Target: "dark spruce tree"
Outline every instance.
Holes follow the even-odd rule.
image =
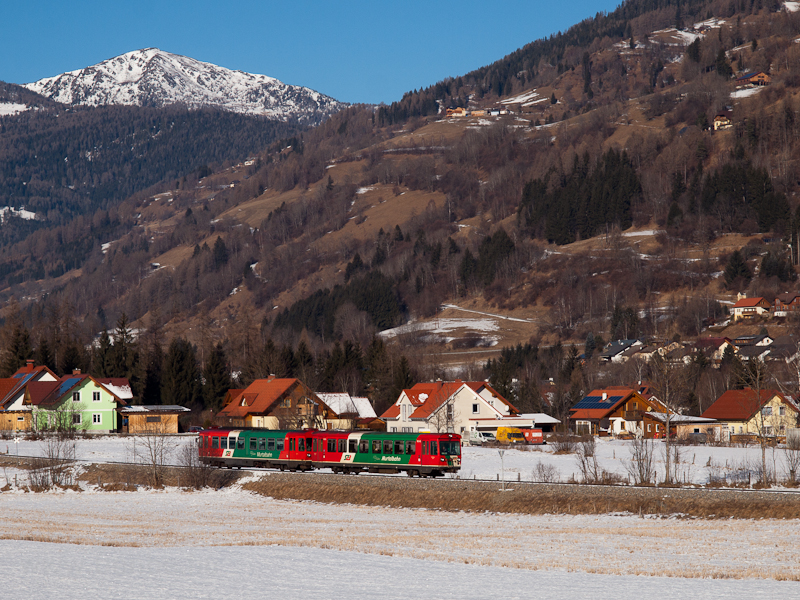
[[[226,394],[232,385],[226,354],[221,343],[218,343],[211,351],[203,369],[203,392],[204,408],[207,410],[217,411],[221,408],[221,404]]]
[[[725,269],[724,276],[726,284],[729,288],[734,288],[741,289],[747,286],[752,278],[752,274],[739,250],[735,250],[732,254]]]
[[[173,338],[168,348],[164,362],[164,366],[162,374],[162,388],[161,393],[162,403],[168,405],[178,405],[193,408],[197,408],[200,400],[200,375],[194,347],[185,338]]]

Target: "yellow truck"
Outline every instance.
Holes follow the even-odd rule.
[[[527,441],[523,433],[519,428],[511,427],[500,427],[497,429],[496,438],[500,444],[526,444]]]

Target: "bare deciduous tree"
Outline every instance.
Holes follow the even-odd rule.
[[[652,391],[655,397],[666,410],[665,421],[665,483],[671,483],[672,477],[672,470],[670,466],[671,456],[671,440],[670,435],[672,414],[678,413],[682,405],[688,382],[688,374],[684,364],[671,362],[656,353],[649,365],[648,373]]]
[[[175,438],[167,432],[165,422],[148,424],[152,426],[148,431],[137,435],[133,438],[133,453],[135,462],[143,464],[147,470],[149,482],[152,487],[160,487],[163,483],[163,475],[164,469],[177,446]]]
[[[655,474],[654,455],[654,445],[652,440],[641,438],[636,438],[630,442],[629,449],[631,457],[624,466],[636,485],[645,485],[651,483]]]

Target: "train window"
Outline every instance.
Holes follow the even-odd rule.
[[[262,451],[266,449],[266,438],[258,438],[258,451]]]
[[[327,451],[330,452],[336,452],[336,440],[334,439],[328,439],[327,442]]]
[[[412,455],[414,454],[414,442],[412,441],[406,441],[405,444],[405,454]]]
[[[216,436],[215,435],[212,439],[212,449],[217,449],[219,446],[219,438]]]
[[[294,438],[290,438],[289,441],[289,451],[295,451],[296,445],[296,441]]]
[[[392,450],[393,444],[391,440],[384,440],[383,443],[383,454],[392,454]]]
[[[227,437],[220,437],[220,448],[223,449],[227,449]]]
[[[256,450],[256,446],[257,442],[255,437],[250,437],[249,448],[249,450],[254,451]]]
[[[279,451],[283,451],[284,449],[284,441],[283,439],[280,439],[276,440],[276,450]]]
[[[394,454],[404,454],[403,443],[402,441],[395,441],[394,444]]]
[[[442,441],[440,444],[441,455],[445,455],[456,456],[460,455],[460,443],[456,441]]]
[[[312,447],[312,438],[307,438],[306,441],[306,445],[307,451],[310,451]]]
[[[437,442],[435,441],[431,441],[430,444],[430,454],[433,455],[437,455],[438,453],[437,446]]]
[[[347,440],[343,439],[339,439],[338,442],[338,452],[343,453],[347,452]]]
[[[299,438],[298,440],[297,447],[297,451],[305,451],[305,438]]]
[[[244,449],[245,445],[245,442],[244,437],[238,437],[240,438],[236,438],[236,447],[239,449]],[[234,446],[234,438],[230,438],[229,441],[229,448],[233,448]]]
[[[275,449],[275,441],[273,438],[269,438],[267,441],[267,449],[271,451]]]
[[[368,453],[369,451],[369,441],[367,440],[363,440],[363,439],[359,441],[359,445],[358,452],[361,453]]]
[[[381,452],[381,441],[379,440],[373,440],[372,443],[372,453],[375,454],[380,454]]]

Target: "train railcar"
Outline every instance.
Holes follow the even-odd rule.
[[[296,431],[253,429],[230,430],[218,429],[198,432],[198,454],[203,463],[226,468],[262,467],[296,471],[329,468],[336,473],[357,473],[365,471],[376,473],[394,473],[405,472],[411,476],[439,476],[449,472],[457,472],[461,465],[461,438],[458,434],[352,432],[325,430],[304,430]]]

